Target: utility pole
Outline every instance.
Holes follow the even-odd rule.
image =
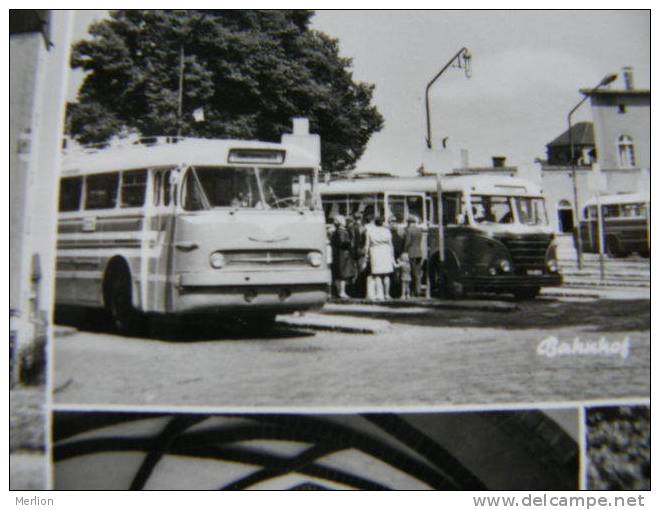
[[[595,92],[601,87],[605,86],[613,82],[617,78],[617,74],[612,73],[607,75],[579,101],[577,105],[572,108],[567,117],[568,123],[568,131],[570,151],[570,160],[574,200],[574,226],[577,260],[578,269],[582,269],[582,247],[578,200],[577,179],[576,166],[572,127],[572,116],[579,107]]]

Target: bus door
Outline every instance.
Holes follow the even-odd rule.
[[[177,190],[180,169],[175,168],[157,169],[153,171],[152,203],[153,207],[152,228],[156,233],[153,258],[148,267],[148,277],[149,285],[147,290],[149,310],[163,313],[171,311],[172,295],[174,287],[173,277],[174,271],[173,262],[174,234],[176,218]]]
[[[421,224],[426,224],[427,218],[425,207],[425,194],[422,192],[407,192],[403,193],[397,192],[385,192],[385,202],[387,206],[385,209],[385,221],[389,222],[390,217],[394,216],[397,223],[407,223],[408,217],[415,216]]]

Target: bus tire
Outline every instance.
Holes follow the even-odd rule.
[[[609,236],[606,240],[605,250],[608,255],[614,258],[624,257],[627,254],[621,249],[620,244],[617,238],[613,236]]]
[[[515,299],[520,301],[527,300],[533,300],[539,295],[540,291],[540,287],[533,287],[529,288],[516,289],[513,292]]]
[[[143,325],[143,318],[139,311],[135,309],[132,303],[132,287],[130,271],[125,261],[118,259],[111,262],[105,276],[103,288],[105,305],[113,325],[119,332],[126,333],[140,333]]]

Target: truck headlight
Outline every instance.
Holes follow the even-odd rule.
[[[316,251],[312,251],[307,254],[307,261],[310,265],[314,267],[318,267],[322,264],[323,258],[322,254],[321,253]]]
[[[489,267],[488,271],[491,276],[495,276],[499,273],[507,273],[511,271],[511,263],[506,259],[498,259],[500,260],[495,260],[493,264]]]
[[[209,262],[210,261],[211,266],[216,269],[219,269],[225,266],[226,262],[226,260],[224,256],[221,252],[213,252],[210,256]]]

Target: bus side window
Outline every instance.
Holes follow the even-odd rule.
[[[104,174],[86,176],[86,186],[85,209],[89,210],[102,209],[114,209],[117,204],[117,199],[119,180],[119,172]]]
[[[460,201],[460,195],[451,193],[453,194],[442,194],[443,210],[443,225],[454,225],[459,223],[459,217],[461,212]]]
[[[172,179],[172,170],[168,170],[163,173],[162,186],[163,192],[162,190],[163,200],[163,205],[167,206],[170,205],[172,193],[171,179]]]
[[[637,203],[631,204],[622,204],[621,208],[622,216],[630,218],[633,217],[643,217],[642,211],[641,213],[643,204]]]
[[[163,172],[159,171],[155,171],[153,174],[153,194],[152,203],[156,206],[160,205],[161,198],[161,194],[162,180]]]
[[[435,198],[430,196],[426,196],[425,201],[426,213],[426,217],[429,223],[433,224],[437,224],[437,220],[436,207],[434,207],[434,202]]]
[[[141,207],[144,205],[146,189],[147,174],[146,170],[137,170],[133,171],[127,171],[122,174],[121,195],[121,207],[125,208],[130,207]]]
[[[421,223],[424,219],[424,197],[416,196],[407,196],[406,198],[407,214],[409,218],[413,214]]]
[[[59,211],[62,212],[75,211],[79,210],[81,201],[82,181],[82,177],[69,177],[61,179],[60,183],[59,204]]]
[[[620,213],[618,204],[610,204],[612,205],[607,205],[603,206],[602,211],[603,209],[603,217],[607,218],[608,217],[619,217]]]

